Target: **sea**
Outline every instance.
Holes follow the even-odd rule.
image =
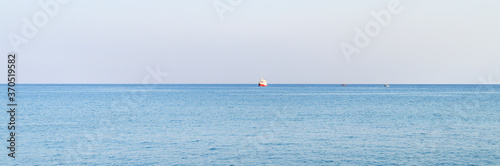
[[[184,84],[180,85],[170,84],[162,85],[120,84],[24,84],[16,86],[15,159],[8,156],[9,136],[8,124],[10,115],[4,111],[1,115],[0,136],[3,140],[0,165],[293,165],[500,165],[500,85],[407,85],[391,84],[389,88],[379,84],[362,85],[349,83],[346,88],[339,85],[271,84],[267,87],[259,87],[253,84]],[[9,103],[5,96],[2,102],[4,106]]]

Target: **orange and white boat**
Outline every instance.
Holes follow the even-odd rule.
[[[261,80],[259,82],[259,86],[263,87],[267,86],[267,81],[265,79],[261,78]]]

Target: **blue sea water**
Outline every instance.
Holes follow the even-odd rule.
[[[18,110],[16,116],[16,159],[7,158],[7,142],[4,141],[0,165],[172,165],[500,165],[500,85],[391,85],[390,89],[379,85],[349,85],[345,88],[338,85],[271,85],[267,88],[254,85],[19,85],[17,92]],[[1,114],[1,138],[8,139],[8,113]]]

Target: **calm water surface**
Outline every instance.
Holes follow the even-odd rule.
[[[337,85],[271,85],[267,88],[251,85],[22,85],[18,88],[17,141],[16,160],[7,159],[7,149],[2,150],[2,161],[22,165],[231,165],[500,165],[500,85],[391,85],[390,89],[379,85],[351,85],[344,87]],[[1,130],[2,138],[7,138],[6,124]],[[7,116],[4,112],[2,124],[6,123]]]

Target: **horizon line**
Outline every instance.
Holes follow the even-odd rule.
[[[158,84],[154,84],[132,83],[16,83],[16,85],[253,85],[253,83],[174,83]],[[491,84],[487,83],[488,84],[480,83],[396,83],[392,84],[388,83],[354,83],[345,85],[382,85],[386,84],[393,85],[500,85],[500,84],[492,83]],[[344,83],[276,83],[274,84],[268,84],[271,85],[341,85]],[[2,85],[7,85],[7,83],[6,83]]]

